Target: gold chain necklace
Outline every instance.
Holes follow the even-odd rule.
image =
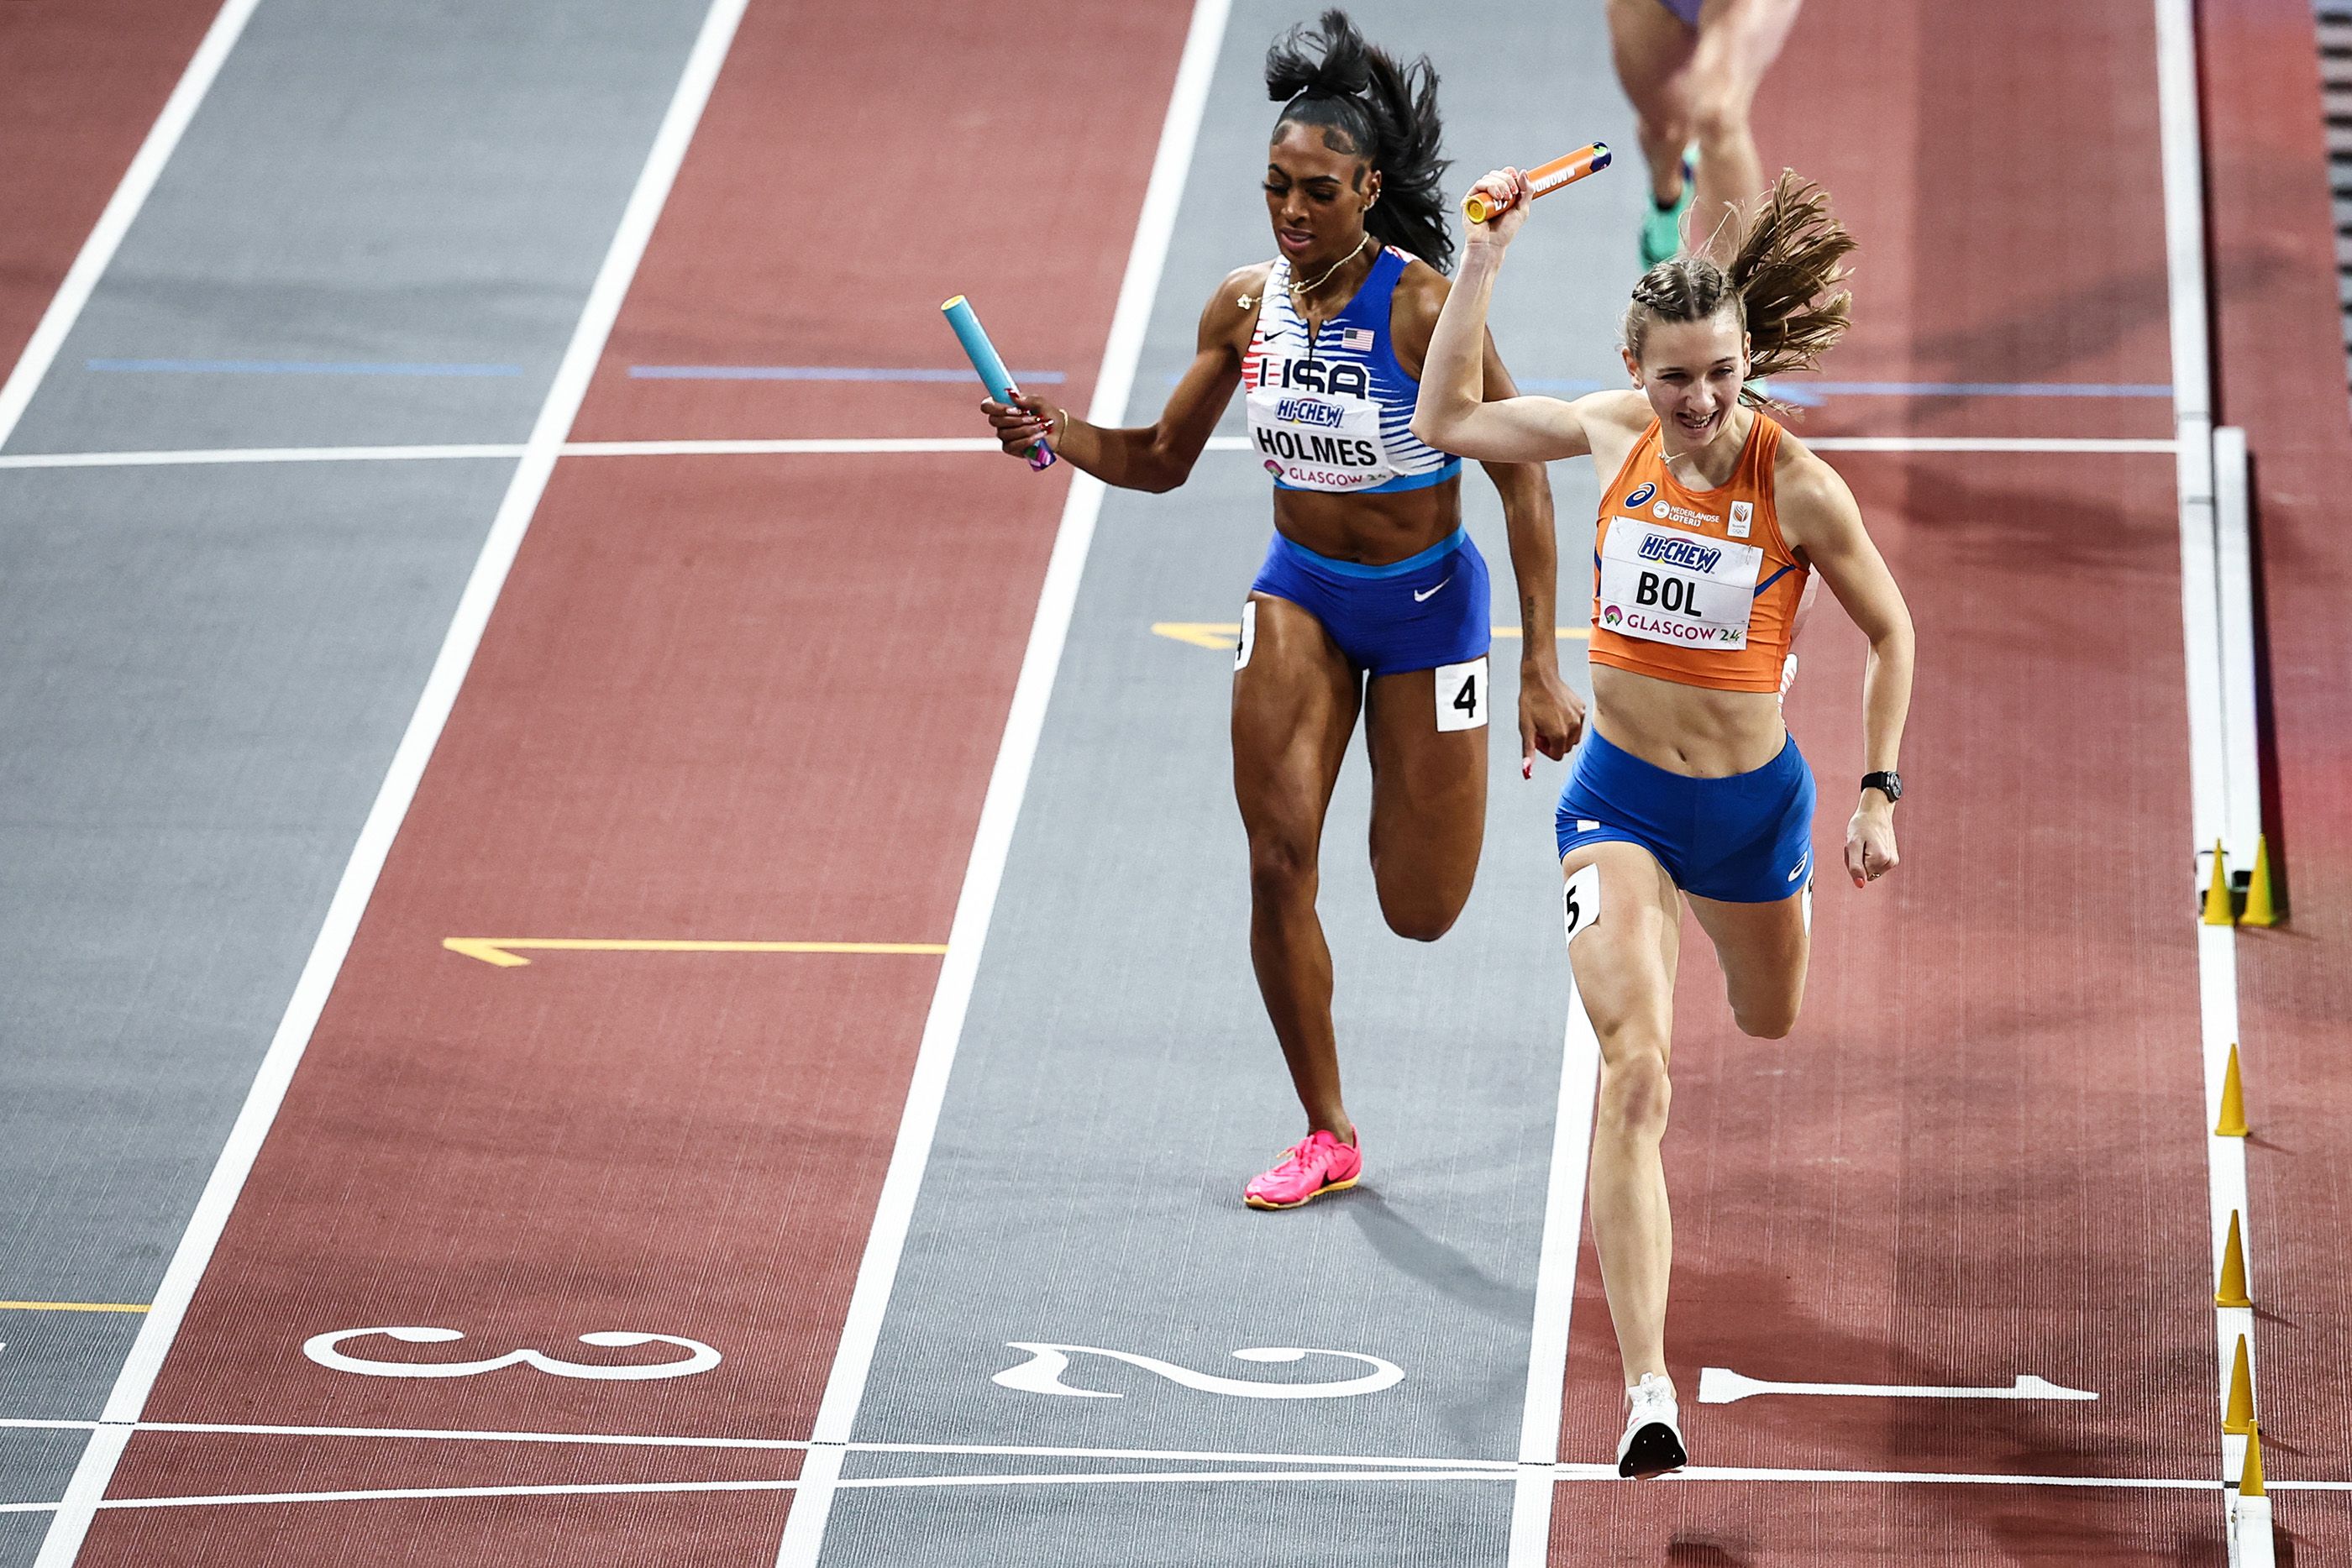
[[[1312,282],[1302,284],[1294,278],[1286,287],[1295,300],[1304,296],[1310,295],[1325,284],[1339,270],[1353,261],[1370,243],[1370,235],[1367,231],[1357,247]]]

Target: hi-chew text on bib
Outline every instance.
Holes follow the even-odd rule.
[[[1596,626],[1632,638],[1694,648],[1745,649],[1763,551],[1761,547],[1738,543],[1622,516],[1611,520],[1602,551]]]
[[[1382,440],[1380,405],[1367,397],[1353,397],[1297,387],[1265,386],[1249,392],[1246,403],[1253,448],[1267,470],[1285,484],[1299,488],[1342,493],[1373,487],[1395,476]]]

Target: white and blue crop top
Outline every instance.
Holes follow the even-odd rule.
[[[1313,340],[1292,301],[1288,259],[1275,260],[1242,371],[1252,444],[1279,488],[1334,493],[1392,492],[1432,486],[1459,474],[1461,460],[1423,444],[1410,429],[1420,384],[1400,366],[1391,339],[1391,304],[1395,285],[1412,258],[1393,246],[1382,248],[1360,289]]]

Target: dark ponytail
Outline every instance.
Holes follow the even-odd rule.
[[[1302,24],[1277,39],[1265,57],[1265,78],[1270,98],[1286,105],[1276,125],[1293,121],[1322,129],[1327,147],[1365,157],[1382,177],[1380,199],[1366,214],[1366,229],[1380,244],[1394,246],[1445,272],[1454,253],[1439,185],[1448,162],[1439,157],[1441,129],[1436,105],[1437,75],[1425,56],[1402,67],[1391,54],[1370,45],[1342,9],[1325,11],[1313,34]]]

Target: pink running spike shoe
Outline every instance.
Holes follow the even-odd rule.
[[[1244,1188],[1245,1204],[1259,1209],[1286,1209],[1298,1207],[1321,1195],[1353,1187],[1360,1176],[1362,1162],[1357,1145],[1340,1142],[1328,1131],[1319,1129],[1289,1148],[1271,1169],[1251,1180]]]

